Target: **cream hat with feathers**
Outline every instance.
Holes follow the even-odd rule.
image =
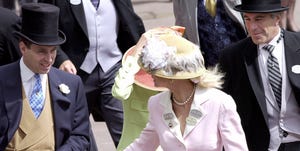
[[[198,46],[179,35],[167,33],[162,33],[158,35],[152,35],[148,33],[147,39],[140,53],[138,61],[139,65],[143,69],[147,72],[156,76],[169,79],[190,79],[201,76],[207,70],[204,66],[204,60],[200,50]]]

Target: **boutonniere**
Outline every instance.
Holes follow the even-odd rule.
[[[296,65],[292,66],[292,72],[296,74],[300,74],[300,65]]]
[[[70,0],[70,3],[73,5],[79,5],[81,2],[81,0]]]
[[[59,89],[64,95],[65,93],[65,95],[70,93],[70,90],[68,86],[67,85],[62,83],[62,84],[59,85]]]

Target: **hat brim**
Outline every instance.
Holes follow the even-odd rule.
[[[20,32],[15,32],[16,35],[20,37],[24,38],[33,43],[37,45],[48,46],[55,46],[63,44],[66,40],[66,38],[65,34],[61,31],[59,29],[58,34],[58,38],[56,40],[46,41],[42,41],[34,40],[30,38],[24,34]]]
[[[167,89],[168,88],[161,87],[157,87],[154,85],[154,81],[151,75],[145,71],[141,69],[135,74],[134,81],[134,83],[139,86],[144,88],[147,89],[155,91],[166,91]],[[132,55],[136,47],[134,46],[133,46],[127,50],[123,56],[122,60],[122,64],[123,66],[125,61],[127,57],[127,56]]]
[[[264,13],[279,12],[284,11],[288,9],[288,7],[272,8],[268,8],[261,6],[263,7],[252,7],[254,8],[249,7],[245,7],[245,5],[243,8],[242,4],[240,5],[238,5],[234,7],[234,11],[235,10],[239,12],[252,13]]]

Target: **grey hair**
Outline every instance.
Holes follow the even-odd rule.
[[[281,19],[282,15],[282,12],[274,12],[270,13],[272,19],[276,18],[274,17],[276,16],[280,16]]]

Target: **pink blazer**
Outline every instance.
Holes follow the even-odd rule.
[[[172,109],[169,91],[162,92],[150,98],[148,107],[150,115],[148,124],[141,134],[142,135],[124,150],[129,151],[153,151],[160,145],[163,150],[168,151],[201,151],[199,150],[208,151],[222,151],[222,147],[224,147],[226,151],[248,151],[245,136],[241,125],[240,118],[236,110],[236,106],[232,97],[219,90],[211,88],[207,89],[201,89],[197,88],[196,91],[189,116],[186,121],[186,127],[183,136],[181,133],[179,123]]]

